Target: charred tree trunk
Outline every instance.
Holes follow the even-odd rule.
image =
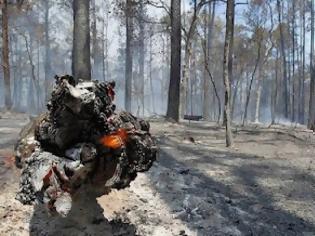
[[[92,35],[92,55],[91,55],[93,60],[92,75],[93,78],[98,79],[99,79],[97,75],[98,70],[97,65],[97,54],[98,50],[97,45],[97,31],[96,12],[96,0],[92,0],[91,3],[91,11],[92,15],[91,17],[92,21],[91,25]]]
[[[291,117],[291,122],[294,122],[295,120],[295,102],[296,98],[295,93],[296,92],[295,85],[295,26],[295,7],[296,1],[292,1],[292,102],[291,106],[292,104],[291,112],[292,110]]]
[[[171,0],[171,61],[170,76],[169,93],[168,98],[167,117],[172,119],[178,122],[179,120],[179,111],[180,99],[181,65],[181,0]]]
[[[9,48],[9,37],[8,16],[8,4],[7,0],[3,0],[2,3],[2,54],[2,64],[4,76],[5,94],[5,105],[6,109],[10,110],[12,106],[11,93],[10,75]]]
[[[126,0],[126,46],[125,73],[125,109],[129,112],[131,112],[131,108],[132,90],[132,78],[133,58],[132,52],[133,34],[133,28],[132,7],[132,0]]]
[[[149,45],[149,77],[151,93],[151,98],[152,108],[153,114],[156,114],[156,112],[154,90],[153,82],[152,71],[153,54],[152,50],[153,45],[152,44],[152,40],[153,32],[150,32]]]
[[[285,119],[286,117],[287,119],[289,114],[288,111],[288,100],[289,96],[288,95],[288,84],[287,69],[287,65],[285,49],[284,35],[282,23],[281,8],[280,0],[277,0],[278,21],[279,25],[280,33],[280,43],[282,60],[283,76],[284,87],[283,90],[284,108]]]
[[[73,18],[74,22],[73,39],[72,64],[72,72],[75,80],[81,79],[86,80],[91,80],[91,73],[90,50],[90,28],[89,11],[90,1],[82,0],[73,0]]]
[[[302,64],[302,73],[301,90],[300,94],[301,94],[299,105],[300,103],[299,110],[299,119],[302,124],[306,123],[305,122],[305,62],[306,60],[305,55],[306,31],[305,11],[305,0],[303,0],[302,22]]]
[[[311,78],[310,85],[310,90],[309,109],[309,113],[308,128],[315,130],[315,74],[314,55],[314,0],[312,0],[311,3],[311,46],[310,53],[311,51],[310,58],[310,74]]]
[[[140,97],[142,108],[142,114],[144,117],[144,75],[145,55],[145,45],[144,41],[145,33],[145,28],[143,12],[144,10],[143,1],[141,0],[140,3],[139,30],[140,28],[139,37],[139,74],[140,86]]]
[[[226,27],[225,40],[224,49],[223,72],[223,77],[225,89],[225,102],[224,117],[224,121],[226,129],[226,146],[229,147],[233,145],[233,140],[231,127],[230,106],[230,99],[231,95],[230,84],[230,78],[232,67],[232,60],[233,60],[231,56],[229,56],[233,54],[233,39],[234,23],[235,9],[235,5],[234,0],[229,0],[231,1],[227,1],[226,14]]]
[[[263,68],[262,63],[259,67],[259,75],[257,83],[256,100],[255,118],[255,123],[259,123],[260,108],[261,98],[262,88],[263,72],[262,73]]]
[[[49,16],[50,8],[49,4],[50,2],[51,1],[47,0],[45,2],[44,0],[45,10],[45,56],[44,60],[45,80],[45,102],[47,102],[49,98],[49,93],[50,81],[51,81],[53,77],[52,73],[50,60],[51,60],[50,38],[49,31],[50,30],[49,25],[50,27],[49,20]]]
[[[253,83],[256,73],[260,60],[261,54],[261,41],[258,42],[257,56],[254,69],[252,73],[251,78],[247,92],[245,104],[245,110],[242,124],[244,127],[246,120],[247,122],[247,117],[248,109],[251,93]]]
[[[103,11],[104,13],[102,19],[102,52],[101,56],[102,66],[102,73],[103,81],[107,81],[106,80],[109,76],[108,56],[108,28],[109,14],[108,7],[108,3],[106,0],[104,1],[103,2]]]
[[[214,24],[215,12],[215,7],[216,2],[214,1],[211,7],[211,4],[209,4],[209,15],[210,19],[208,25],[207,44],[207,49],[208,47],[206,58],[208,66],[211,56],[211,52],[213,33]],[[211,78],[210,77],[206,75],[204,79],[204,86],[203,105],[203,113],[204,119],[209,120],[210,120],[210,82]],[[208,69],[210,70],[209,66]]]

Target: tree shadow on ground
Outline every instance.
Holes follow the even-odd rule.
[[[103,210],[98,203],[96,199],[99,196],[89,191],[82,191],[77,194],[73,202],[73,205],[69,214],[65,219],[59,216],[50,216],[42,204],[34,206],[34,212],[30,224],[29,231],[31,236],[88,236],[136,236],[136,227],[130,223],[123,223],[120,219],[109,221],[103,216]]]
[[[188,146],[180,145],[169,140],[163,139],[160,144],[169,147],[160,149],[160,156],[156,168],[162,168],[160,175],[168,175],[168,183],[164,184],[157,184],[156,172],[152,171],[147,175],[151,178],[152,185],[159,193],[162,199],[170,208],[172,212],[176,213],[181,212],[178,217],[192,230],[196,231],[198,235],[304,235],[314,235],[315,229],[314,222],[308,222],[303,218],[277,205],[276,192],[268,191],[257,179],[267,177],[263,175],[265,168],[272,168],[267,172],[271,174],[270,178],[278,178],[278,181],[282,181],[281,176],[277,174],[282,167],[276,165],[272,166],[267,163],[258,163],[265,158],[252,155],[241,154],[237,154],[227,151],[211,151],[207,150],[203,151]],[[217,178],[205,173],[207,170],[211,171],[211,165],[214,170],[227,169],[231,172],[230,176],[224,176]],[[314,186],[314,177],[304,175],[306,179],[309,179],[307,185]],[[240,158],[243,162],[238,165],[233,163],[233,158]],[[178,186],[181,180],[185,183],[179,190]],[[199,158],[191,160],[187,157],[198,156]],[[314,193],[310,192],[310,198],[315,197]],[[210,169],[198,167],[208,165]],[[293,173],[300,174],[297,170],[291,170]],[[251,162],[246,165],[241,165],[247,162]],[[174,188],[178,191],[174,193]],[[185,214],[182,213],[184,208]],[[168,173],[175,173],[174,175]]]

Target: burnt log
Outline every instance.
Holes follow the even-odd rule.
[[[20,139],[16,146],[16,163],[22,170],[19,191],[16,198],[24,204],[44,203],[51,212],[56,212],[65,217],[71,208],[71,196],[80,188],[90,185],[102,195],[112,188],[119,189],[127,187],[136,177],[138,172],[143,172],[149,170],[156,158],[156,145],[150,133],[150,126],[148,122],[138,118],[127,112],[116,112],[116,107],[113,102],[115,95],[114,91],[115,83],[93,81],[76,83],[72,76],[56,77],[56,83],[52,93],[51,99],[48,104],[48,111],[40,116],[22,130]]]

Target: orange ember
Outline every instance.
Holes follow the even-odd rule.
[[[101,138],[100,141],[101,144],[108,148],[115,149],[117,149],[123,146],[125,144],[128,134],[127,136],[127,131],[124,129],[121,128],[116,131],[116,132],[109,135],[106,135]]]

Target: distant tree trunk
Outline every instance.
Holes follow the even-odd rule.
[[[91,0],[91,12],[92,18],[91,16],[92,21],[91,25],[92,35],[92,55],[91,55],[93,60],[92,73],[92,77],[96,79],[100,79],[97,76],[98,69],[97,66],[97,53],[98,49],[97,42],[97,31],[96,12],[96,0]]]
[[[179,107],[180,99],[181,65],[181,0],[171,0],[171,61],[170,76],[169,93],[168,98],[167,117],[172,119],[178,122],[179,120]]]
[[[139,37],[139,67],[140,93],[140,97],[142,108],[142,115],[144,116],[144,76],[145,56],[145,45],[144,41],[145,37],[145,28],[143,12],[144,11],[143,0],[141,0],[140,3],[140,8],[139,30],[140,28]],[[163,44],[164,46],[164,41]]]
[[[125,73],[125,109],[129,112],[131,112],[131,108],[132,90],[132,78],[133,58],[132,52],[133,34],[133,28],[132,7],[132,0],[126,0],[126,46]]]
[[[274,125],[275,123],[276,113],[278,94],[278,69],[279,61],[278,63],[279,53],[278,48],[276,48],[276,53],[275,68],[274,66],[275,72],[275,81],[272,87],[273,87],[272,91],[273,93],[271,101],[271,125]]]
[[[109,15],[108,4],[107,0],[103,0],[105,1],[102,1],[103,14],[102,21],[102,41],[101,39],[102,44],[101,53],[102,69],[102,73],[103,81],[107,81],[105,80],[109,77],[108,58],[108,27]]]
[[[151,93],[151,100],[153,112],[154,115],[156,112],[155,102],[155,98],[154,93],[155,95],[153,83],[152,70],[153,55],[152,49],[153,45],[152,44],[152,40],[153,32],[150,32],[149,45],[150,54],[149,55],[149,77]]]
[[[72,72],[75,79],[91,80],[91,72],[90,49],[90,32],[89,11],[90,1],[82,0],[73,0],[73,17],[74,21],[73,40],[72,63]]]
[[[300,103],[299,109],[300,119],[299,119],[302,124],[306,123],[305,122],[305,64],[306,60],[305,55],[306,31],[305,9],[305,0],[303,0],[302,22],[302,42],[302,73],[301,90],[300,94],[301,94],[299,105]]]
[[[277,0],[278,21],[279,25],[280,33],[280,43],[282,60],[283,74],[284,87],[283,92],[284,92],[283,96],[284,102],[284,108],[285,118],[288,118],[288,97],[289,99],[288,92],[288,84],[287,69],[287,65],[285,49],[284,35],[283,30],[281,12],[281,7],[280,0]]]
[[[261,46],[262,42],[260,40],[258,43],[257,54],[257,56],[254,69],[252,73],[251,78],[247,92],[245,104],[245,109],[243,119],[242,125],[244,126],[246,121],[247,121],[247,117],[248,109],[251,93],[253,83],[256,73],[260,60],[261,54]]]
[[[206,58],[208,66],[211,57],[212,43],[214,23],[215,13],[215,4],[216,2],[214,0],[211,7],[211,4],[209,4],[209,15],[210,19],[208,25],[207,44],[207,49],[208,47]],[[204,84],[203,107],[203,116],[205,120],[210,120],[210,82],[211,78],[206,74],[205,78],[204,79]],[[209,66],[208,69],[210,70]]]
[[[49,14],[50,8],[49,4],[50,2],[51,1],[48,0],[44,1],[45,11],[45,55],[44,61],[45,79],[45,102],[47,102],[49,98],[49,92],[50,82],[53,78],[53,76],[51,70],[51,62],[50,64],[51,58],[50,42],[49,29],[50,31],[49,24]]]
[[[4,76],[5,94],[5,105],[6,109],[10,110],[12,106],[11,94],[10,75],[10,69],[9,48],[9,39],[8,18],[8,4],[7,0],[3,0],[2,3],[2,64]]]
[[[296,1],[292,1],[292,106],[291,111],[292,109],[291,117],[291,121],[294,122],[295,120],[295,99],[296,101],[295,92],[296,92],[295,85],[295,26],[295,7]]]
[[[255,118],[255,123],[259,123],[260,108],[261,98],[262,86],[262,82],[263,78],[262,77],[263,75],[262,68],[263,70],[262,63],[259,67],[259,77],[257,83],[256,100]]]
[[[314,55],[314,0],[312,0],[311,3],[311,37],[310,62],[310,73],[311,77],[310,86],[310,92],[309,109],[309,113],[308,128],[315,130],[315,74]]]
[[[41,102],[40,95],[40,89],[39,78],[36,79],[36,75],[35,70],[36,69],[33,58],[33,36],[31,32],[29,33],[30,37],[30,41],[29,43],[28,38],[26,35],[22,34],[23,37],[25,41],[25,45],[30,65],[31,71],[31,79],[30,84],[32,91],[29,91],[29,95],[33,100],[34,96],[34,90],[33,90],[35,87],[37,104],[35,106],[35,102],[31,101],[32,107],[31,105],[31,109],[34,104],[34,109],[32,109],[30,110],[37,112],[35,113],[39,113],[40,109],[40,100]]]
[[[238,78],[238,81],[237,79],[236,83],[233,93],[232,99],[231,114],[231,120],[233,121],[234,114],[235,110],[236,102],[238,94],[238,92],[239,84],[243,84],[241,83],[243,72],[243,68],[241,68],[240,71]],[[231,92],[232,94],[232,89]]]
[[[233,51],[232,53],[233,47],[233,37],[234,25],[235,5],[234,0],[229,0],[231,1],[227,1],[226,14],[226,28],[225,39],[224,50],[223,73],[223,77],[225,89],[225,98],[224,121],[226,129],[226,146],[229,147],[233,145],[233,140],[231,128],[230,105],[231,90],[230,87],[230,78],[229,76],[231,75],[230,70],[232,70],[232,66],[228,66],[233,64],[231,55],[233,55]]]
[[[188,84],[190,76],[190,65],[192,53],[192,41],[196,31],[197,26],[198,16],[202,7],[205,3],[205,0],[202,0],[204,1],[200,1],[197,5],[197,1],[194,1],[194,6],[192,19],[190,23],[189,29],[186,35],[185,54],[184,58],[184,62],[183,75],[181,84],[180,107],[180,111],[182,118],[187,108],[188,94]]]

